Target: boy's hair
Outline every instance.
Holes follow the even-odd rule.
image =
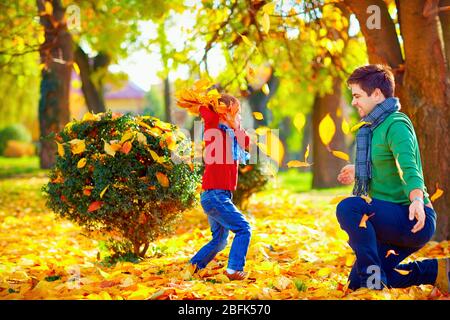
[[[240,109],[240,105],[239,100],[235,97],[229,94],[223,93],[225,94],[221,94],[221,96],[218,101],[221,102],[222,102],[227,106],[230,113],[231,114],[233,115],[237,113]]]
[[[362,90],[366,92],[369,97],[377,87],[378,87],[386,98],[394,96],[395,87],[395,83],[394,76],[389,66],[378,64],[371,64],[356,68],[347,80],[347,85],[354,84],[358,84]]]

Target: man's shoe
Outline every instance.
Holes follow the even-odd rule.
[[[436,280],[435,285],[441,292],[442,293],[450,293],[450,258],[445,258],[443,259],[438,259],[438,274]]]
[[[236,272],[231,274],[226,271],[224,273],[231,281],[236,280],[244,280],[246,278],[248,274],[246,272],[242,271],[236,271]]]

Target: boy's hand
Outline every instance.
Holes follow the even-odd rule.
[[[354,183],[355,177],[355,165],[349,164],[351,165],[347,165],[342,168],[337,178],[338,181],[343,184],[348,185]]]

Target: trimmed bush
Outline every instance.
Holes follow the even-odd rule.
[[[245,165],[241,164],[239,167],[239,172],[237,189],[233,193],[233,201],[237,207],[244,211],[248,209],[248,201],[251,195],[264,189],[265,186],[269,180],[269,176],[263,173],[262,168],[259,162],[256,164],[251,164]]]
[[[175,163],[171,158],[171,151],[175,151],[182,157],[188,158],[191,154],[190,145],[177,127],[150,116],[135,117],[131,115],[122,115],[109,113],[93,115],[88,112],[81,121],[71,121],[56,137],[58,152],[55,165],[50,174],[50,182],[43,188],[47,195],[47,204],[59,216],[75,222],[91,232],[105,234],[122,248],[131,248],[136,256],[144,257],[150,243],[161,235],[168,234],[182,211],[191,207],[195,204],[201,176],[193,164],[185,162]]]
[[[35,155],[35,147],[36,146],[31,143],[27,142],[23,142],[15,140],[9,140],[7,143],[6,147],[3,154],[6,157],[18,157],[31,156]]]
[[[24,125],[20,124],[15,124],[8,126],[0,130],[0,155],[3,155],[7,145],[7,142],[11,140],[15,140],[17,141],[31,143],[32,139],[31,134],[27,128]]]

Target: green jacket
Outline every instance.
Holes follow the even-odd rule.
[[[369,192],[370,197],[378,199],[406,205],[410,205],[409,194],[413,189],[421,189],[424,193],[424,200],[425,204],[430,203],[424,182],[420,153],[417,138],[412,124],[409,118],[404,114],[400,112],[394,112],[385,119],[373,132],[371,149],[372,175]]]

